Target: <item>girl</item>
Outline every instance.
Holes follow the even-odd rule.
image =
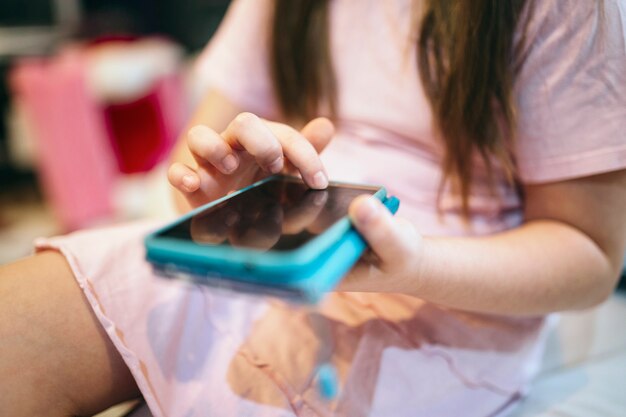
[[[404,204],[394,219],[373,198],[360,197],[352,203],[349,214],[373,251],[373,263],[360,263],[315,313],[296,310],[277,301],[226,297],[202,288],[157,279],[143,260],[142,237],[156,225],[137,224],[37,241],[38,255],[0,269],[0,415],[51,415],[88,414],[142,393],[154,416],[252,415],[257,416],[490,416],[507,409],[523,392],[539,361],[546,313],[594,306],[612,294],[626,245],[626,63],[624,33],[626,6],[622,0],[578,1],[299,0],[237,0],[198,64],[210,88],[177,150],[168,173],[180,208],[195,207],[270,173],[295,169],[312,188],[326,188],[328,178],[385,184]],[[333,363],[339,374],[340,392],[334,401],[321,401],[315,388],[315,371],[319,359]],[[313,329],[322,321],[334,336],[324,341]]]

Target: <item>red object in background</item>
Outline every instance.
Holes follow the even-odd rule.
[[[119,168],[122,173],[134,173],[147,171],[154,166],[156,159],[152,156],[165,140],[165,130],[161,124],[162,118],[160,114],[154,93],[130,103],[110,105],[103,110],[113,148],[116,152]]]
[[[177,76],[169,76],[157,82],[152,91],[143,97],[128,103],[107,105],[103,110],[107,130],[111,141],[111,145],[117,159],[120,172],[127,174],[145,172],[150,170],[168,155],[175,141],[182,116],[181,111],[175,108],[180,105],[180,82]]]

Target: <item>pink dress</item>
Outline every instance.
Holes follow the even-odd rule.
[[[486,316],[453,311],[406,296],[389,294],[331,293],[317,310],[295,309],[275,300],[227,295],[205,288],[156,278],[144,260],[143,237],[155,224],[134,224],[37,241],[37,249],[54,248],[64,253],[97,316],[131,370],[154,416],[465,416],[490,416],[505,412],[521,396],[539,365],[546,326],[544,318],[522,319]],[[493,233],[515,227],[523,222],[521,197],[498,176],[497,199],[489,195],[483,171],[479,169],[471,201],[470,227],[464,227],[459,216],[459,200],[446,193],[442,201],[443,219],[438,218],[435,203],[440,171],[441,147],[432,134],[432,116],[417,75],[410,18],[411,0],[334,0],[331,9],[332,53],[339,89],[340,120],[336,137],[322,156],[332,178],[385,184],[403,203],[398,215],[409,218],[426,235],[475,235]],[[568,179],[626,168],[626,47],[624,42],[626,7],[623,1],[606,0],[605,21],[601,26],[595,2],[537,2],[528,34],[529,52],[516,86],[520,123],[515,152],[520,182],[539,183]],[[233,4],[219,32],[200,59],[198,69],[210,87],[220,91],[242,108],[270,118],[277,114],[268,74],[266,31],[270,13],[269,0],[238,0]],[[330,403],[320,398],[312,372],[319,361],[330,361],[339,372],[340,394]]]

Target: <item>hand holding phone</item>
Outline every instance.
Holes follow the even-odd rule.
[[[146,238],[147,258],[161,275],[258,294],[269,294],[300,301],[315,302],[332,289],[356,261],[367,246],[351,225],[347,215],[348,207],[353,199],[362,194],[373,195],[385,203],[390,211],[396,212],[398,203],[397,199],[387,197],[384,187],[336,183],[331,183],[326,190],[311,190],[299,177],[273,176],[198,209]]]

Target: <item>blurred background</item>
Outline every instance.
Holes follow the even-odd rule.
[[[165,162],[175,140],[195,103],[202,94],[202,83],[191,70],[196,56],[214,33],[228,6],[229,0],[29,0],[27,6],[22,0],[1,0],[0,5],[0,264],[30,253],[33,238],[68,232],[77,229],[143,217],[166,215],[171,212],[165,175]]]

